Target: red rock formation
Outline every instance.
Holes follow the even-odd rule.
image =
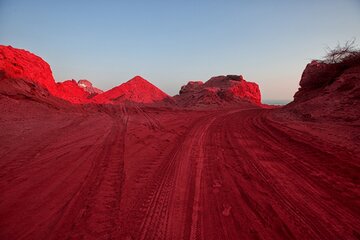
[[[13,48],[14,47],[0,45],[0,80],[7,79],[21,79],[30,82],[35,83],[45,88],[52,93],[56,92],[56,85],[52,73],[50,66],[41,58],[25,50]]]
[[[20,94],[29,97],[40,97],[44,100],[44,96],[54,96],[73,103],[86,103],[90,102],[88,98],[90,94],[81,88],[79,86],[76,81],[68,81],[57,83],[55,81],[49,64],[39,57],[25,50],[14,48],[10,46],[4,46],[0,45],[0,90],[7,95],[13,95]]]
[[[179,92],[179,94],[185,94],[190,92],[194,92],[200,90],[203,84],[203,82],[201,81],[191,81],[189,82],[185,85],[182,86]]]
[[[178,96],[174,96],[177,102],[180,106],[209,105],[220,105],[229,104],[246,101],[251,103],[260,104],[261,102],[261,94],[258,86],[256,83],[248,82],[240,75],[228,75],[226,76],[221,76],[213,77],[205,83],[198,81],[197,82],[191,81],[186,85],[182,86]]]
[[[312,61],[312,62],[307,65],[303,73],[300,81],[300,85],[302,88],[309,89],[315,89],[320,87],[328,83],[329,81],[330,80],[335,78],[338,73],[337,65],[333,64],[328,64],[315,60]]]
[[[74,80],[66,80],[66,81],[59,83],[57,83],[57,91],[55,95],[56,96],[60,98],[64,99],[73,103],[86,103],[91,101],[87,98],[91,95],[90,94],[78,85],[78,83]]]
[[[91,102],[100,103],[118,103],[128,101],[142,103],[155,103],[173,104],[174,100],[170,98],[167,94],[141,77],[137,76],[127,82],[108,91],[104,92],[92,86],[90,82],[86,80],[74,81],[66,81],[62,83],[56,83],[52,74],[50,66],[41,58],[27,51],[4,46],[0,46],[0,75],[1,79],[20,79],[44,88],[53,96],[75,103],[87,103]],[[180,90],[180,97],[174,97],[180,106],[209,105],[221,105],[245,100],[252,103],[260,104],[260,92],[257,84],[245,81],[242,76],[232,75],[213,77],[205,83],[199,82],[190,82]],[[20,91],[19,84],[15,91]]]
[[[139,76],[135,76],[135,77],[128,81],[120,85],[98,95],[93,98],[95,102],[100,103],[118,103],[128,101],[142,103],[152,103],[164,100],[165,99],[170,97],[158,88],[143,78]]]
[[[360,114],[360,56],[338,63],[329,64],[317,61],[313,61],[307,65],[302,75],[300,82],[300,88],[294,96],[294,102],[290,103],[286,108],[303,115],[306,120],[323,119],[344,120],[350,122],[359,121]]]
[[[79,87],[80,87],[90,94],[91,96],[92,97],[98,94],[103,93],[103,91],[102,90],[97,88],[93,86],[91,82],[87,80],[79,80],[78,83]]]

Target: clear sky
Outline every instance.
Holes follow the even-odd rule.
[[[278,0],[274,1],[248,0],[143,0],[104,1],[80,0],[0,0],[0,44],[26,49],[40,56],[50,64],[56,80],[61,81],[68,79],[89,79],[95,86],[107,90],[139,74],[171,95],[176,94],[182,85],[191,80],[206,80],[215,75],[242,74],[246,80],[258,82],[264,99],[291,99],[298,87],[298,83],[305,65],[312,59],[322,57],[327,46],[333,47],[350,39],[356,38],[359,44],[360,38],[360,0]]]

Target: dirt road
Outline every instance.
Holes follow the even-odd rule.
[[[11,125],[6,118],[1,120],[2,138],[0,180],[1,201],[0,206],[0,239],[355,239],[360,237],[359,178],[359,160],[358,143],[345,147],[331,138],[326,138],[317,130],[310,131],[305,123],[290,124],[280,121],[272,115],[272,110],[258,109],[236,109],[220,111],[170,111],[136,108],[125,112],[119,117],[110,114],[90,115],[77,115],[70,118],[55,118],[39,124],[39,118]]]
[[[126,192],[138,192],[133,197],[137,203],[131,206],[124,204],[125,218],[136,220],[126,228],[126,237],[136,239],[322,239],[357,238],[359,229],[357,198],[359,194],[357,182],[359,162],[355,153],[340,151],[336,145],[328,144],[326,148],[316,145],[315,136],[278,124],[269,118],[268,110],[252,109],[244,110],[212,113],[196,120],[187,131],[180,136],[167,153],[151,158],[153,165],[145,170],[139,165],[137,178],[138,184],[131,182],[124,186],[132,189]]]
[[[85,114],[74,114],[52,115],[50,111],[45,119],[42,114],[21,119],[2,117],[1,126],[2,133],[1,138],[2,145],[0,153],[1,158],[0,181],[1,200],[0,205],[0,239],[66,239],[70,237],[74,239],[84,238],[105,239],[109,237],[108,233],[116,230],[122,186],[124,180],[123,167],[124,142],[125,126],[122,119],[104,114],[91,115]]]

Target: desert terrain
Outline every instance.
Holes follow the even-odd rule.
[[[262,104],[260,90],[256,83],[249,82],[240,75],[215,76],[206,82],[190,82],[181,88],[179,95],[171,97],[143,78],[138,76],[108,91],[97,89],[88,81],[69,80],[61,83],[55,83],[49,64],[27,51],[6,46],[0,47],[0,239],[226,239],[360,239],[360,63],[359,58],[339,64],[330,64],[314,61],[306,66],[293,102],[283,107]]]

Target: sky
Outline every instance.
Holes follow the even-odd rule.
[[[122,1],[64,0],[60,1],[46,0],[0,0],[0,44],[26,49],[40,56],[50,64],[56,81],[87,79],[101,89],[106,90],[125,82],[137,74],[142,76],[170,95],[177,94],[181,86],[192,80],[206,81],[212,76],[232,74],[242,74],[245,79],[259,84],[263,99],[276,100],[290,100],[297,90],[302,71],[310,60],[324,57],[326,49],[356,38],[360,43],[360,0],[263,0],[166,0]]]

